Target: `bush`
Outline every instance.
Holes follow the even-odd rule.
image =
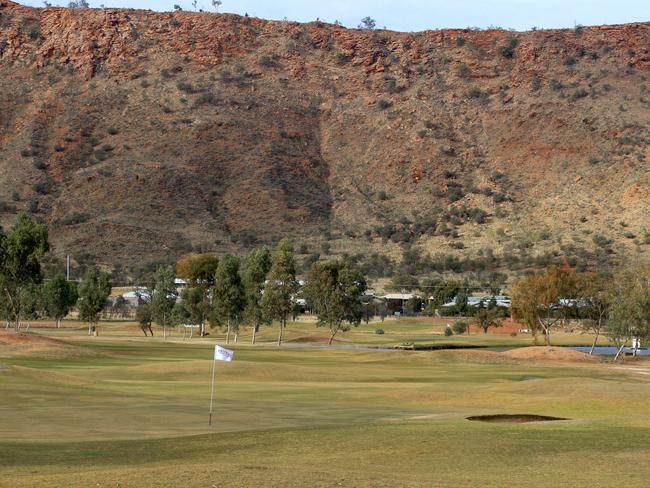
[[[92,217],[89,214],[80,212],[75,212],[65,216],[62,220],[62,224],[67,225],[74,225],[86,222]]]
[[[464,334],[468,329],[468,325],[466,322],[462,321],[456,321],[454,325],[452,326],[453,330],[454,333],[458,335]]]
[[[486,99],[490,96],[487,92],[483,92],[480,88],[475,86],[470,89],[466,94],[467,98],[480,100],[482,99]]]
[[[574,100],[574,101],[588,96],[588,94],[589,94],[587,90],[583,88],[579,88],[571,95],[571,99]]]
[[[373,332],[377,335],[384,335],[385,333],[384,329],[380,328],[378,328]]]
[[[505,58],[510,59],[514,57],[517,45],[518,45],[519,41],[516,37],[510,37],[508,40],[506,45],[499,48],[499,54]]]
[[[120,132],[119,131],[118,129],[114,127],[111,127],[107,129],[108,134],[112,135],[116,135]]]
[[[467,64],[463,63],[459,66],[458,72],[458,76],[462,78],[466,78],[470,77],[471,73],[471,70]]]
[[[456,39],[456,45],[459,47],[461,47],[465,45],[466,41],[466,39],[462,36],[458,36]]]
[[[382,110],[384,110],[390,108],[393,104],[393,102],[385,99],[379,99],[377,103],[378,107]]]
[[[448,337],[453,335],[453,332],[451,327],[447,326],[445,330],[444,335]]]
[[[577,65],[577,59],[573,56],[570,55],[565,58],[564,63],[567,66],[574,66],[576,63]]]
[[[268,56],[261,56],[259,60],[259,65],[265,68],[270,68],[274,66],[275,64],[273,60]]]

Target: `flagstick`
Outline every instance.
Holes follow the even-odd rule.
[[[211,426],[212,417],[213,409],[213,403],[214,387],[215,371],[216,361],[214,358],[213,360],[212,376],[211,393],[210,401],[209,422],[209,426]]]

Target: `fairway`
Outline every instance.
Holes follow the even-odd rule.
[[[0,347],[0,487],[44,486],[348,486],[352,487],[403,486],[473,487],[478,486],[646,486],[650,468],[644,461],[650,454],[650,376],[642,374],[649,364],[640,362],[620,368],[602,362],[557,364],[518,360],[479,350],[419,352],[352,350],[305,347],[275,347],[266,342],[253,346],[239,342],[233,363],[217,363],[214,424],[207,427],[212,349],[217,340],[146,339],[117,328],[97,338],[86,338],[75,330],[39,330],[37,334],[51,334],[63,341],[51,350],[14,352]],[[472,422],[465,417],[494,414],[531,414],[565,418],[570,420],[521,424]],[[320,333],[309,325],[287,328],[290,339]],[[372,339],[361,330],[344,338],[351,344],[366,345]],[[415,326],[405,328],[406,338],[427,333]],[[471,336],[468,341],[487,341],[483,336]],[[261,338],[270,341],[274,328]]]

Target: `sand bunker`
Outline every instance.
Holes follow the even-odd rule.
[[[558,362],[598,362],[597,358],[586,353],[563,347],[532,346],[534,347],[524,347],[511,350],[501,353],[504,356],[511,359],[524,360],[536,360]]]
[[[555,417],[538,415],[522,414],[498,414],[496,415],[483,415],[467,417],[467,420],[498,423],[521,423],[540,422],[553,421],[568,420],[570,419]]]

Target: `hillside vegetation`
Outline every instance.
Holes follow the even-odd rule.
[[[517,271],[561,261],[584,268],[650,260],[650,130],[650,24],[638,24],[524,32],[453,30],[406,33],[350,29],[322,23],[275,22],[224,14],[106,9],[35,9],[0,0],[0,221],[7,227],[22,210],[48,223],[56,258],[71,252],[76,261],[128,266],[170,259],[189,252],[235,252],[290,235],[308,259],[346,252],[385,255],[399,262],[404,249],[415,245],[409,256],[416,271]]]

